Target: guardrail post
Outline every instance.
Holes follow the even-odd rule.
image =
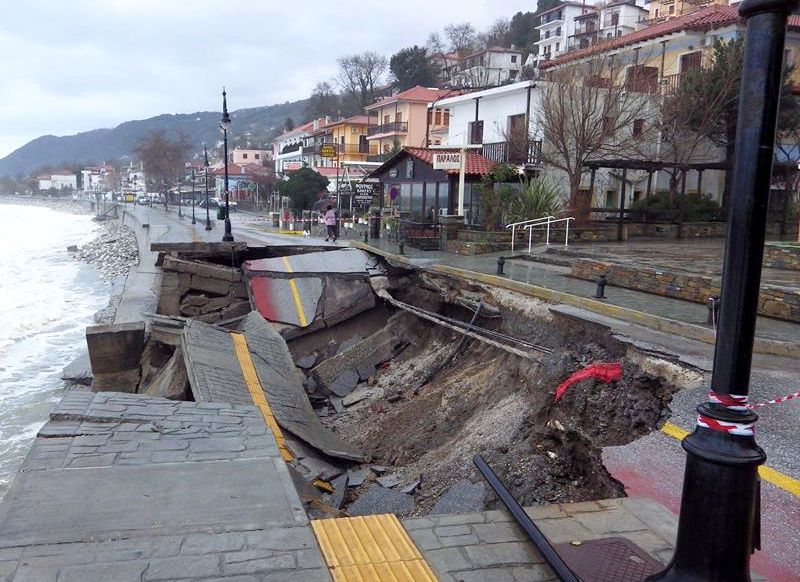
[[[563,246],[567,247],[568,245],[569,230],[570,218],[566,218],[566,228],[565,241],[565,245]]]
[[[605,288],[607,284],[607,278],[605,274],[601,274],[596,280],[596,289],[595,293],[593,297],[599,299],[605,299],[606,297],[604,293]]]
[[[503,256],[497,258],[497,269],[496,274],[499,275],[504,275],[504,265],[506,261],[506,260]]]

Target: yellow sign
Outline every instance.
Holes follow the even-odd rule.
[[[322,144],[320,148],[320,156],[326,158],[333,158],[337,157],[337,149],[336,144]]]

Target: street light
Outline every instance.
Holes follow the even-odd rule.
[[[204,170],[205,192],[206,221],[205,230],[208,231],[212,230],[209,212],[209,199],[208,180],[208,176],[209,162],[208,158],[206,145],[204,143]]]
[[[232,242],[234,239],[231,230],[231,226],[229,209],[228,158],[228,144],[227,133],[231,126],[231,121],[227,109],[226,92],[223,86],[223,109],[222,118],[219,125],[223,132],[224,150],[224,180],[225,202],[224,234],[222,240],[225,242]]]
[[[194,225],[196,224],[195,211],[196,186],[195,179],[195,169],[193,166],[191,169],[192,200],[192,219],[191,224]]]

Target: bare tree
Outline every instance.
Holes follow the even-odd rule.
[[[389,64],[385,57],[374,52],[366,52],[361,54],[350,55],[337,59],[339,70],[338,82],[343,91],[357,97],[361,108],[371,103],[374,98],[376,85],[380,82]]]
[[[569,207],[576,211],[588,207],[591,201],[581,196],[581,183],[587,160],[623,156],[636,141],[648,139],[655,125],[652,121],[656,111],[653,95],[629,90],[626,85],[618,82],[613,60],[605,55],[599,55],[579,63],[548,73],[548,83],[543,83],[541,102],[534,122],[543,141],[543,162],[562,171],[567,175],[569,186]]]
[[[510,35],[511,37],[510,20],[502,17],[497,19],[483,32],[478,35],[478,43],[484,48],[495,46],[500,46],[505,47],[511,44]]]
[[[180,134],[175,141],[168,139],[164,130],[151,130],[148,135],[139,141],[134,151],[142,163],[144,168],[148,187],[154,190],[171,187],[184,170],[184,164],[189,147],[186,137]]]
[[[340,110],[340,105],[339,98],[330,83],[326,82],[318,82],[312,91],[306,110],[307,117],[316,118],[328,116],[335,116]]]
[[[451,23],[444,28],[444,32],[450,43],[450,50],[457,52],[460,56],[464,56],[474,51],[477,45],[477,34],[475,28],[469,23]]]

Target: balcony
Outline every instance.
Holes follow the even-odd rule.
[[[517,144],[506,142],[496,142],[483,144],[482,155],[487,158],[496,163],[507,163],[517,165],[525,165],[538,166],[542,164],[542,142],[535,140],[527,140],[527,149],[524,143]]]
[[[391,123],[370,127],[369,126],[367,136],[372,136],[380,134],[403,133],[408,133],[408,122],[391,122]]]

